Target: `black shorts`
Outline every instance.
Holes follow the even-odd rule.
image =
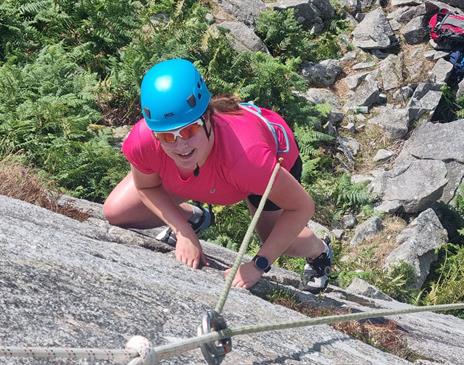
[[[294,164],[290,170],[290,174],[299,182],[301,182],[302,168],[302,161],[299,155],[298,157]],[[256,208],[257,208],[261,200],[262,196],[263,195],[249,195],[247,198],[250,203]],[[268,199],[265,204],[263,210],[266,211],[276,211],[281,209],[281,208]]]

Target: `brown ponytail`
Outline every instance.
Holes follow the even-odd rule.
[[[233,95],[229,94],[223,94],[219,95],[213,96],[205,113],[205,117],[210,120],[212,115],[216,112],[222,113],[239,114],[241,111],[239,106],[240,100],[239,98]]]

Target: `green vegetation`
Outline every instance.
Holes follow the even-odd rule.
[[[420,303],[430,305],[451,303],[464,302],[464,294],[462,290],[462,284],[464,281],[464,247],[461,245],[448,243],[439,248],[437,251],[439,259],[434,266],[422,293],[421,292]],[[459,191],[456,202],[456,211],[464,218],[464,185],[460,185]],[[461,310],[454,313],[461,318],[464,318],[464,311]],[[464,226],[459,231],[460,235],[464,237]]]
[[[456,113],[456,114],[458,118],[464,118],[464,96],[463,96],[459,98],[458,97],[457,101],[458,109]]]
[[[375,286],[384,293],[400,301],[413,304],[419,292],[412,287],[415,281],[415,271],[409,264],[402,263],[386,271],[379,267],[375,262],[375,253],[373,249],[368,249],[359,254],[353,261],[345,262],[338,262],[337,265],[340,269],[334,276],[336,281],[339,286],[344,287],[348,286],[354,278],[359,278],[364,280]]]

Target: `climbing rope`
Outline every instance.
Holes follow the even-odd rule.
[[[247,248],[255,227],[263,209],[279,169],[284,158],[279,158],[277,163],[275,166],[260,202],[256,211],[249,226],[243,239],[237,256],[231,269],[226,279],[223,291],[221,295],[215,308],[215,312],[219,314],[222,312],[224,305],[229,293],[231,286],[242,260],[242,259],[246,252]]]
[[[0,357],[32,357],[38,359],[51,359],[65,358],[69,360],[87,359],[92,360],[106,360],[114,362],[130,361],[129,365],[158,365],[160,359],[164,359],[199,347],[204,344],[235,336],[269,331],[280,330],[317,325],[337,323],[347,321],[423,312],[431,312],[464,309],[464,303],[457,303],[431,306],[413,307],[398,309],[378,310],[340,315],[310,318],[294,321],[289,321],[278,323],[262,325],[251,325],[234,328],[227,328],[218,332],[214,332],[181,341],[176,343],[153,347],[148,340],[140,336],[136,336],[130,339],[125,350],[114,349],[70,348],[47,348],[33,347],[29,348],[19,347],[0,347]]]

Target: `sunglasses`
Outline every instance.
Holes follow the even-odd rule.
[[[203,120],[199,120],[194,123],[178,129],[176,130],[165,132],[161,132],[155,133],[156,138],[161,141],[167,143],[175,143],[178,137],[179,137],[185,140],[189,139],[196,135],[200,131],[203,124]]]

